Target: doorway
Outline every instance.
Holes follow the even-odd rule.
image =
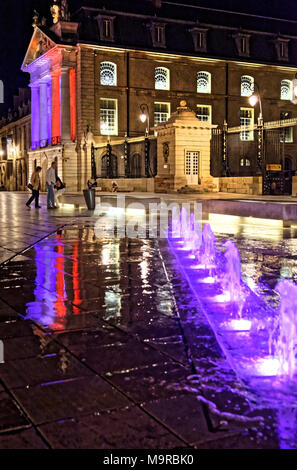
[[[187,180],[187,184],[190,185],[198,185],[199,169],[199,163],[200,151],[186,151],[185,158],[185,175]]]

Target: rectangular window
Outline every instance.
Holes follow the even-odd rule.
[[[212,119],[212,107],[209,105],[197,105],[197,110],[196,117],[201,121],[205,121],[211,123]]]
[[[155,102],[154,107],[154,125],[156,126],[159,124],[168,120],[170,116],[170,103],[167,103]]]
[[[293,142],[293,127],[285,127],[280,129],[280,142],[291,143]],[[283,120],[291,119],[292,115],[291,112],[281,112],[280,114],[280,118],[281,122]]]
[[[103,98],[105,99],[100,99],[100,125],[101,135],[117,135],[118,131],[117,100],[115,99],[109,99]]]
[[[253,126],[254,124],[254,109],[252,108],[240,108],[240,126],[245,126],[243,127],[249,126]],[[240,139],[244,141],[254,140],[254,134],[253,130],[242,130],[240,134]]]

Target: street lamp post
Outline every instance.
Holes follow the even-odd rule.
[[[259,111],[257,130],[258,134],[257,157],[257,163],[258,169],[257,174],[262,175],[263,181],[263,186],[264,188],[265,171],[263,153],[264,132],[263,113],[262,103],[260,90],[258,85],[254,82],[255,89],[254,93],[249,97],[249,102],[254,108],[259,101],[259,105],[260,113]]]
[[[140,115],[140,119],[142,123],[147,123],[146,131],[145,136],[145,174],[148,179],[151,175],[150,166],[150,143],[149,139],[150,125],[149,113],[149,109],[148,105],[144,103],[140,105],[141,114]]]

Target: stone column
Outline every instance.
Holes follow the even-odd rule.
[[[39,104],[39,84],[40,83],[36,82],[30,85],[31,89],[31,146],[32,150],[34,150],[39,147],[40,141],[40,128],[39,121],[40,117]]]
[[[71,141],[70,122],[70,99],[69,76],[69,68],[62,68],[61,79],[61,136],[63,141]]]
[[[48,86],[46,81],[41,81],[40,84],[40,91],[39,110],[40,116],[39,114],[40,128],[40,141],[41,147],[45,147],[48,143],[48,107],[47,92],[47,88]]]
[[[61,139],[61,117],[60,94],[60,71],[53,71],[52,74],[52,85],[51,89],[52,105],[52,143],[55,145],[59,143]]]

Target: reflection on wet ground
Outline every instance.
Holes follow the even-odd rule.
[[[0,365],[0,448],[34,447],[73,448],[261,448],[296,447],[297,440],[293,431],[296,421],[295,406],[281,414],[277,409],[253,406],[251,399],[224,356],[211,329],[178,268],[165,240],[151,239],[96,239],[92,221],[61,230],[36,244],[20,256],[2,266],[0,284],[0,336],[5,346],[5,364]],[[277,237],[262,241],[259,233],[243,236],[233,231],[229,236],[223,221],[216,228],[219,241],[227,237],[235,240],[239,247],[243,263],[243,273],[251,287],[265,295],[269,303],[275,304],[274,285],[281,276],[296,278],[296,240]]]

